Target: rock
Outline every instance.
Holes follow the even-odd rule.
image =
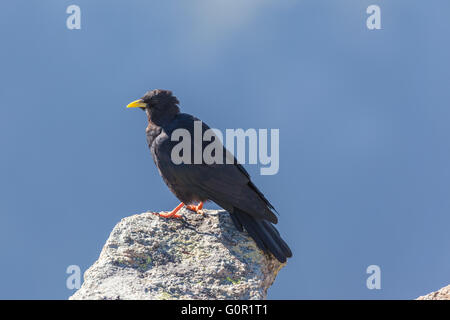
[[[274,281],[279,270],[284,266],[270,255],[264,254],[246,232],[239,232],[235,227],[228,213],[224,211],[204,210],[205,215],[198,214],[182,209],[183,219],[166,219],[152,213],[145,213],[131,216],[123,219],[115,226],[98,259],[86,272],[82,286],[70,299],[265,299],[268,289]]]
[[[444,287],[437,291],[423,296],[421,296],[416,300],[450,300],[450,285]]]

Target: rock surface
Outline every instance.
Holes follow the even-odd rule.
[[[450,285],[444,287],[437,291],[423,296],[421,296],[416,300],[450,300]]]
[[[151,213],[145,213],[124,218],[115,226],[98,259],[86,272],[82,286],[70,299],[265,299],[268,289],[274,281],[279,270],[284,266],[271,256],[263,253],[247,233],[239,232],[235,227],[228,213],[224,211],[204,210],[205,215],[198,214],[182,209],[183,219],[167,219]]]

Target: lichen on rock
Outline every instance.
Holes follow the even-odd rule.
[[[204,210],[205,216],[182,209],[183,219],[168,219],[149,212],[124,218],[115,226],[98,259],[85,273],[83,286],[69,299],[265,299],[269,288],[274,281],[278,272],[285,265],[278,262],[273,256],[263,253],[246,232],[239,232],[235,227],[228,213],[224,211]]]

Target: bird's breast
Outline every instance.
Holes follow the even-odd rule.
[[[146,134],[148,145],[151,148],[157,137],[161,134],[163,128],[152,125],[149,125],[146,129]]]

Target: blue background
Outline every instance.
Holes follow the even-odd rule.
[[[121,218],[148,210],[168,210],[179,204],[159,176],[147,148],[144,131],[147,119],[141,111],[124,109],[126,104],[153,88],[171,89],[180,100],[182,111],[195,115],[215,128],[280,128],[280,172],[273,176],[260,176],[258,165],[246,165],[256,183],[281,213],[278,228],[295,253],[270,290],[269,299],[353,298],[364,299],[413,299],[450,283],[450,165],[449,14],[450,4],[447,0],[423,1],[281,0],[99,1],[10,1],[0,3],[0,151],[0,298],[65,299],[74,293],[66,288],[66,266],[76,264],[85,271],[97,258],[112,228]],[[366,8],[373,3],[382,7],[382,30],[368,31]],[[81,6],[82,30],[66,29],[66,9],[71,3]],[[381,266],[381,290],[366,289],[366,268],[373,264]]]

